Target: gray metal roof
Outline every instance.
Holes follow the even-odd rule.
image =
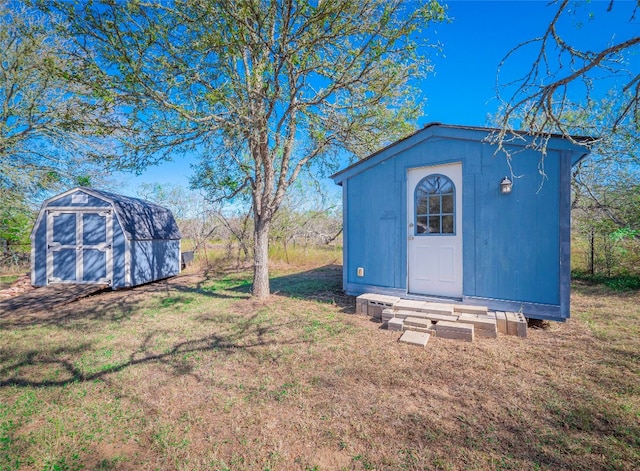
[[[104,199],[112,203],[123,230],[131,240],[153,240],[164,239],[177,240],[181,238],[178,226],[172,213],[169,209],[151,202],[144,200],[99,190],[80,187],[75,189]]]

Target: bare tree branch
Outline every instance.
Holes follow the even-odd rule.
[[[581,3],[564,0],[552,2],[558,7],[543,36],[519,44],[509,51],[499,65],[497,76],[498,97],[504,106],[496,119],[502,130],[497,140],[501,143],[515,127],[528,131],[532,135],[541,137],[549,133],[560,133],[572,141],[576,129],[572,116],[589,109],[598,98],[594,94],[597,90],[599,94],[604,86],[617,100],[605,127],[596,130],[599,136],[615,132],[628,120],[640,131],[639,116],[633,111],[638,109],[640,71],[638,61],[632,58],[640,52],[640,36],[633,36],[611,43],[596,52],[569,43],[559,29],[560,20],[574,13]],[[513,61],[516,53],[521,54],[535,45],[538,49],[529,68],[520,78],[502,83],[501,79],[505,66]],[[611,11],[615,5],[611,0],[606,11]],[[550,54],[555,54],[555,59],[551,62]],[[630,21],[635,14],[635,10],[629,16]]]

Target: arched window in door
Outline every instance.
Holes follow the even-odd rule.
[[[422,179],[415,188],[415,212],[414,231],[415,235],[432,235],[455,234],[455,187],[451,179],[446,176],[439,174],[432,174]]]

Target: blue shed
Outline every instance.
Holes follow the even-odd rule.
[[[53,283],[106,283],[114,289],[134,286],[176,275],[180,272],[180,233],[171,211],[158,205],[139,199],[93,189],[78,187],[46,200],[42,206],[31,235],[31,281],[33,286],[43,286]]]
[[[344,227],[343,286],[348,295],[357,295],[368,292],[418,299],[436,298],[476,305],[483,305],[495,310],[523,312],[527,317],[552,320],[566,320],[570,313],[570,220],[571,168],[589,152],[582,144],[588,138],[565,139],[558,135],[548,135],[545,158],[533,145],[533,138],[523,133],[514,133],[508,145],[512,157],[511,168],[504,154],[496,155],[497,146],[488,138],[498,129],[431,123],[422,129],[333,175],[334,182],[342,186]],[[513,182],[509,192],[500,187],[505,175]]]

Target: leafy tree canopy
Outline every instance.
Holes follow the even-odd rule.
[[[9,195],[29,197],[44,191],[78,183],[90,183],[101,171],[95,164],[95,156],[104,154],[105,148],[91,135],[99,122],[101,129],[107,122],[105,108],[87,96],[87,89],[76,83],[71,83],[66,79],[77,60],[73,56],[70,44],[52,31],[52,20],[24,6],[19,2],[0,2],[0,49],[2,53],[0,65],[0,190],[5,202]]]
[[[42,0],[41,4],[65,19],[65,30],[81,52],[84,62],[70,77],[105,102],[123,107],[126,119],[117,135],[128,151],[120,156],[119,165],[137,170],[180,152],[197,152],[203,157],[198,186],[206,188],[212,197],[234,197],[240,194],[250,195],[254,222],[254,295],[268,295],[267,241],[270,224],[287,191],[301,172],[312,167],[331,170],[340,151],[360,157],[413,130],[412,123],[420,111],[420,94],[411,83],[431,69],[425,54],[423,31],[430,23],[445,20],[445,10],[437,1],[381,0],[224,0],[220,1],[192,0],[115,2],[111,1],[71,2]]]

